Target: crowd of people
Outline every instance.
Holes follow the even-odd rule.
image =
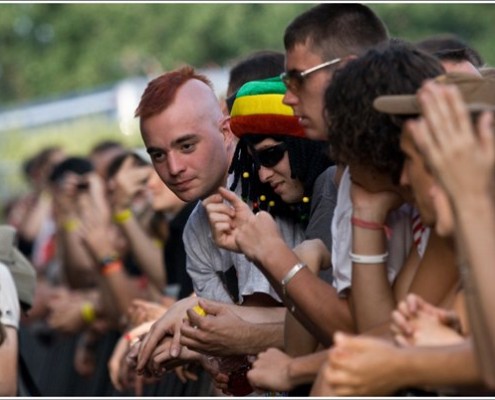
[[[292,20],[282,36],[286,54],[269,50],[255,52],[237,61],[231,70],[225,99],[218,99],[208,78],[187,65],[150,80],[135,111],[145,149],[129,149],[113,141],[100,141],[86,157],[69,155],[60,147],[45,148],[23,164],[32,191],[5,206],[6,225],[0,227],[0,353],[2,357],[0,380],[0,395],[85,396],[410,396],[491,395],[495,389],[495,320],[489,312],[495,300],[491,287],[495,232],[495,143],[494,136],[495,82],[481,55],[456,35],[439,35],[414,43],[390,36],[385,24],[367,5],[326,3],[312,7]]]

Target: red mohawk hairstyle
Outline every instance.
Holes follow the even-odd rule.
[[[160,113],[166,109],[172,103],[179,88],[186,82],[192,79],[195,79],[205,83],[211,88],[213,88],[211,82],[206,76],[196,73],[194,69],[190,66],[185,66],[178,69],[163,74],[149,82],[145,90],[142,95],[140,102],[135,112],[135,117],[139,117],[142,121]]]

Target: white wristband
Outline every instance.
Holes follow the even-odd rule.
[[[366,264],[377,264],[384,263],[387,261],[389,253],[388,252],[382,253],[384,254],[372,255],[363,255],[352,253],[354,252],[349,252],[349,254],[350,258],[353,263]]]
[[[282,290],[284,297],[287,297],[287,293],[286,288],[287,285],[290,281],[299,271],[305,267],[306,267],[306,264],[302,263],[297,263],[292,267],[281,281]]]

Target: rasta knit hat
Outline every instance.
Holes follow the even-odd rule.
[[[246,134],[281,135],[285,135],[303,138],[305,136],[304,131],[294,114],[292,108],[282,103],[282,99],[286,91],[285,85],[279,77],[276,77],[267,79],[255,81],[251,81],[243,85],[238,91],[235,98],[231,112],[231,121],[230,125],[233,132],[239,138]]]

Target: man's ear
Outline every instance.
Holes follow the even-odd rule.
[[[224,137],[224,140],[230,142],[235,141],[236,137],[233,133],[231,129],[230,123],[231,117],[229,116],[223,116],[220,122],[219,126],[220,130]]]
[[[228,115],[223,115],[221,119],[220,118],[219,126],[223,134],[225,134],[226,129],[227,130],[231,133],[232,133],[230,126],[230,121],[231,117]]]

